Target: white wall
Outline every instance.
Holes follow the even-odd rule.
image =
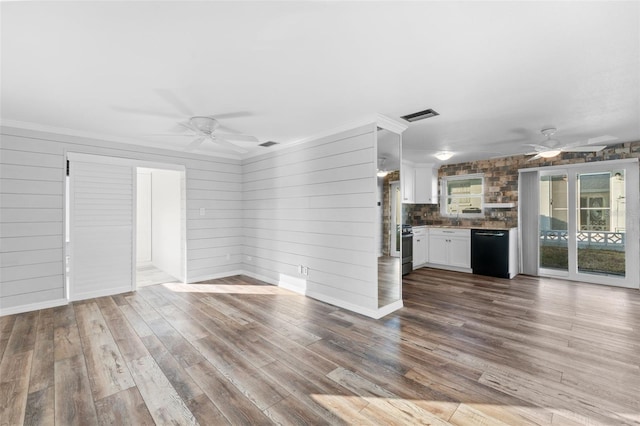
[[[0,315],[64,303],[63,239],[63,186],[67,151],[138,159],[147,161],[185,165],[186,170],[186,192],[187,280],[193,281],[236,273],[242,268],[242,168],[239,160],[206,157],[197,155],[72,136],[2,127],[0,135]],[[201,206],[206,209],[205,216],[199,213]]]
[[[152,229],[151,243],[152,247],[152,263],[159,269],[178,279],[183,279],[183,269],[181,247],[181,225],[180,221],[181,209],[181,201],[180,172],[154,169],[151,173],[151,207]]]
[[[136,258],[137,262],[151,262],[152,258],[152,231],[151,190],[151,172],[147,169],[138,169],[137,176],[136,211]]]
[[[356,311],[370,313],[377,310],[377,260],[376,233],[378,232],[375,136],[376,126],[372,124],[356,129],[243,161],[243,193],[245,270],[249,273],[275,283],[297,290],[317,299]],[[309,267],[308,277],[298,274],[298,264]]]

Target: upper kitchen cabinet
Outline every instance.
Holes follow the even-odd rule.
[[[438,189],[437,168],[432,164],[415,164],[405,160],[401,163],[403,168],[402,175],[402,187],[403,203],[408,204],[438,204]]]
[[[406,161],[402,161],[402,169],[401,173],[402,179],[401,178],[402,186],[402,202],[411,204],[415,203],[415,170],[412,164]]]

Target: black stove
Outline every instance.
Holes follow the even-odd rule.
[[[401,246],[402,266],[402,275],[405,275],[411,272],[413,268],[412,269],[413,253],[412,255],[413,247],[413,234],[411,225],[402,224],[402,242]]]

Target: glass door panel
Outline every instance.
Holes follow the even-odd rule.
[[[604,275],[625,276],[625,227],[626,219],[625,170],[613,170],[604,172],[576,174],[577,205],[576,218],[577,268],[579,273]]]
[[[539,268],[555,271],[568,271],[569,266],[568,227],[568,188],[567,175],[563,173],[551,175],[540,175],[539,192],[540,196],[539,203]]]

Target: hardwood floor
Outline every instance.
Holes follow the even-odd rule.
[[[511,281],[424,268],[404,277],[404,309],[377,321],[241,276],[197,285],[169,284],[141,288],[138,292],[74,303],[68,306],[0,318],[0,418],[2,424],[240,424],[473,424],[496,425],[549,424],[572,425],[597,424],[640,424],[640,291],[520,276]]]

